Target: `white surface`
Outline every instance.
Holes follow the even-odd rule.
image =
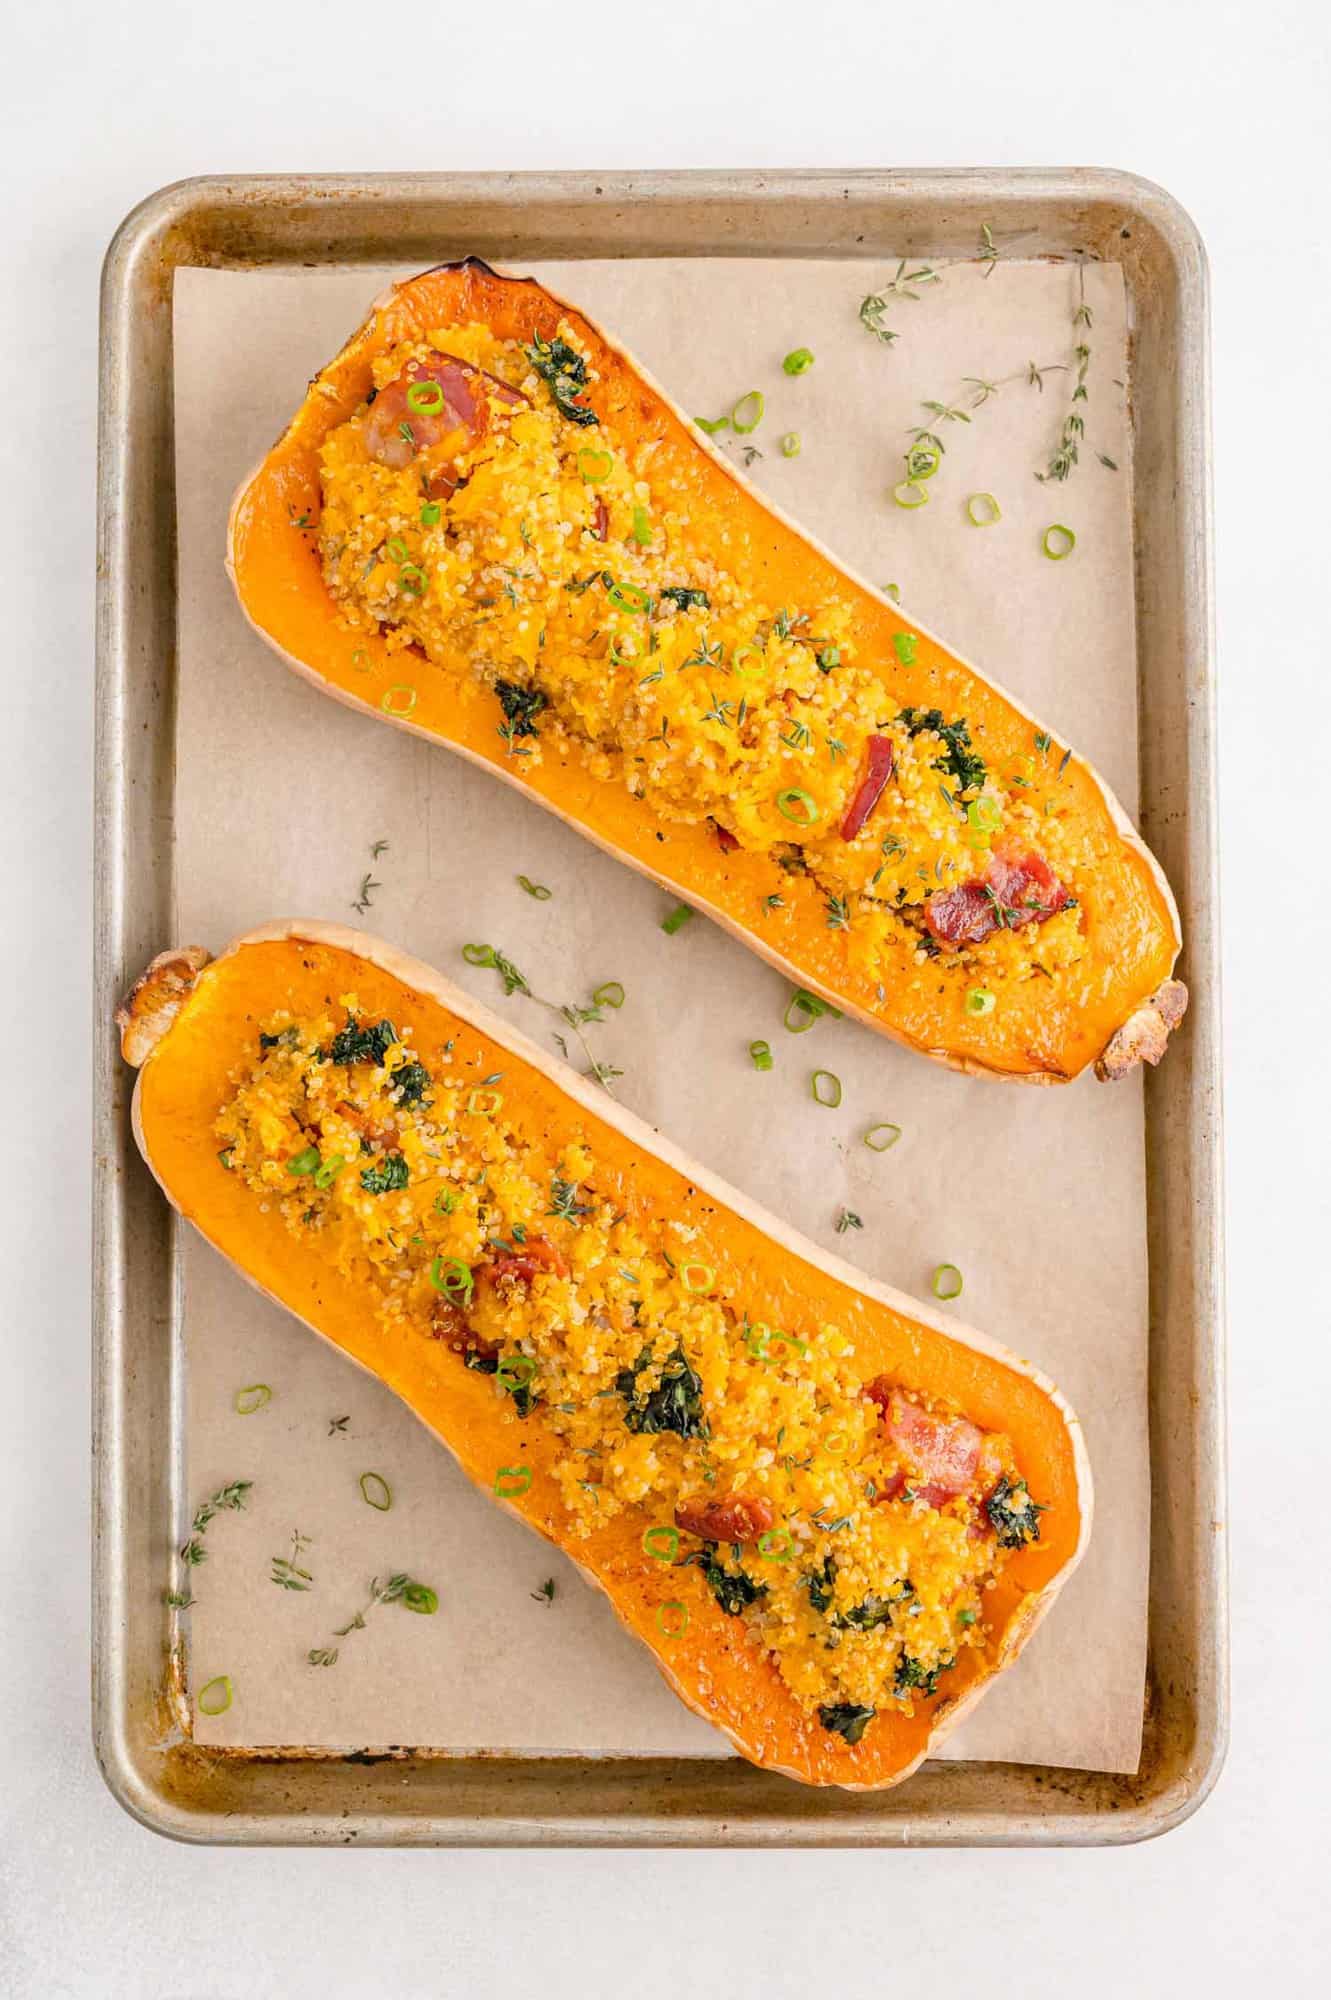
[[[1324,1991],[1328,1955],[1325,1480],[1331,1314],[1326,1271],[1326,926],[1310,908],[1326,806],[1327,353],[1331,345],[1331,253],[1325,221],[1331,76],[1324,0],[1118,1],[1111,11],[986,4],[720,5],[721,0],[380,13],[343,4],[288,9],[238,0],[226,8],[44,6],[10,28],[3,117],[7,437],[16,465],[0,491],[8,651],[0,806],[15,948],[1,1230],[10,1296],[0,1450],[5,1748],[0,1754],[0,1992],[25,1999],[248,2000],[396,1996],[701,1992],[773,1996],[952,1990],[981,1964],[1028,1999],[1276,1985],[1286,1997]],[[126,208],[160,182],[209,169],[969,162],[1114,163],[1164,182],[1196,216],[1213,255],[1227,901],[1236,1719],[1229,1769],[1201,1815],[1161,1843],[1128,1851],[1059,1854],[595,1855],[221,1853],[170,1847],[130,1824],[101,1788],[87,1744],[86,1563],[89,827],[95,283],[102,248]],[[1271,945],[1295,925],[1314,948],[1296,965],[1271,963]],[[1253,787],[1275,802],[1260,818],[1245,802]]]

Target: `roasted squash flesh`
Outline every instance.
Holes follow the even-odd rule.
[[[880,1787],[903,1778],[1016,1652],[1081,1554],[1089,1528],[1089,1478],[1077,1423],[1047,1381],[991,1343],[834,1262],[695,1167],[424,967],[353,931],[287,924],[249,935],[215,962],[196,949],[155,961],[121,1014],[127,1056],[142,1065],[134,1116],[143,1153],[170,1199],[252,1281],[385,1381],[447,1445],[471,1478],[582,1564],[685,1700],[755,1762],[811,1782]]]
[[[1038,1081],[1062,1081],[1096,1060],[1105,1075],[1159,1055],[1182,1010],[1177,915],[1163,876],[1092,769],[945,646],[772,510],[605,335],[534,282],[504,279],[473,260],[398,285],[315,383],[289,429],[235,499],[228,560],[245,614],[291,664],[334,694],[481,760],[616,853],[722,921],[800,983],[936,1059],[979,1072]]]

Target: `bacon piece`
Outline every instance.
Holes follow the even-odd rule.
[[[511,1251],[498,1251],[485,1267],[492,1282],[497,1286],[503,1284],[529,1286],[536,1276],[547,1272],[565,1278],[569,1271],[568,1263],[559,1250],[544,1238],[533,1238]]]
[[[594,505],[590,532],[595,539],[603,543],[607,538],[609,522],[609,513],[605,501],[598,497]]]
[[[925,921],[930,934],[940,942],[955,945],[978,942],[1002,925],[1011,928],[1032,922],[1041,923],[1065,908],[1073,898],[1042,857],[1030,852],[1019,855],[995,853],[982,879],[934,894],[925,905]]]
[[[893,772],[894,764],[894,745],[891,738],[872,734],[867,740],[862,776],[847,806],[840,828],[841,838],[846,841],[854,840],[872,813]]]
[[[513,405],[526,404],[527,398],[496,377],[454,357],[442,354],[436,362],[409,361],[402,375],[381,389],[364,421],[365,444],[371,458],[398,469],[408,465],[419,452],[428,450],[456,433],[459,454],[479,441],[488,430],[491,398]],[[442,396],[440,408],[423,410],[411,407],[409,391],[435,384]],[[460,482],[443,472],[430,481],[432,494],[437,479],[442,477],[446,494]],[[426,402],[437,400],[427,393]]]
[[[730,1494],[718,1497],[703,1497],[679,1503],[675,1511],[675,1525],[710,1542],[750,1543],[772,1527],[775,1516],[771,1503],[761,1496]]]
[[[897,1390],[885,1377],[866,1385],[865,1395],[879,1406],[891,1440],[913,1464],[918,1476],[899,1475],[879,1497],[884,1500],[894,1498],[908,1485],[914,1495],[935,1508],[972,1489],[981,1459],[984,1433],[967,1419],[932,1413]]]

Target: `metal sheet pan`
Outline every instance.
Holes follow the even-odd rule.
[[[1205,256],[1192,223],[1162,190],[1120,173],[1010,171],[204,178],[161,190],[127,218],[109,249],[103,280],[98,582],[94,1429],[95,1476],[94,1727],[98,1757],[115,1797],[154,1830],[197,1841],[481,1845],[739,1845],[1100,1844],[1148,1837],[1178,1823],[1206,1797],[1223,1761],[1227,1723],[1223,1398],[1223,1302]],[[1090,252],[1123,265],[1132,311],[1142,827],[1180,897],[1193,1001],[1187,1031],[1146,1087],[1153,1550],[1144,1757],[1133,1778],[994,1763],[931,1763],[903,1787],[881,1795],[823,1794],[730,1761],[240,1755],[199,1750],[165,1729],[168,1623],[148,1579],[163,1575],[179,1498],[177,1246],[173,1222],[134,1154],[128,1127],[129,1082],[110,1023],[120,991],[167,937],[172,906],[176,588],[172,400],[172,280],[180,265],[320,267],[391,261],[430,263],[458,244],[500,262],[585,255],[950,256],[972,254],[978,214],[1031,255]]]

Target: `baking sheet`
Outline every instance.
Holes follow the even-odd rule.
[[[919,1291],[942,1258],[964,1269],[966,1314],[1053,1370],[1081,1412],[1098,1478],[1097,1528],[1085,1565],[1018,1667],[949,1745],[950,1753],[1119,1771],[1137,1765],[1144,1675],[1148,1483],[1145,1426],[1146,1269],[1140,1085],[1016,1091],[948,1075],[850,1025],[824,1021],[797,1042],[780,1033],[786,984],[699,918],[673,939],[658,928],[669,899],[479,772],[328,702],[289,675],[244,627],[220,568],[226,503],[237,480],[286,419],[299,388],[362,316],[377,274],[178,272],[175,309],[180,560],[177,935],[216,944],[260,918],[291,911],[345,920],[376,839],[387,839],[367,924],[437,963],[540,1034],[544,1018],[458,959],[467,938],[502,945],[541,991],[563,1000],[616,976],[630,996],[599,1044],[626,1071],[618,1094],[739,1185],[878,1275]],[[677,1704],[607,1610],[555,1557],[471,1491],[423,1430],[383,1391],[261,1301],[186,1234],[187,1483],[191,1504],[228,1479],[253,1478],[250,1510],[214,1523],[189,1622],[192,1684],[229,1672],[233,1708],[197,1729],[204,1742],[703,1755],[725,1746]],[[1120,470],[1087,459],[1065,489],[1032,478],[1058,435],[1067,378],[1007,385],[965,424],[947,424],[948,459],[926,510],[904,515],[887,498],[919,397],[956,402],[966,375],[994,379],[1069,356],[1076,273],[1048,264],[953,267],[918,300],[896,303],[896,346],[873,342],[855,320],[859,298],[882,274],[860,263],[682,261],[536,267],[629,342],[689,407],[714,415],[752,385],[769,396],[753,475],[815,530],[1089,751],[1133,810],[1136,733],[1123,289],[1115,266],[1090,268],[1092,438]],[[335,1669],[308,1669],[303,1657],[361,1604],[371,1576],[406,1567],[440,1590],[440,1617],[420,1621],[384,1607],[341,1645]],[[311,1536],[312,1591],[287,1594],[266,1579],[295,1528]],[[806,1090],[814,1063],[837,1069],[846,1088],[840,1112],[815,1109]],[[961,501],[976,489],[1000,495],[1004,521],[984,532],[966,525]],[[1074,560],[1044,562],[1038,535],[1055,518],[1077,529]],[[364,1507],[355,1478],[369,1468],[391,1480],[396,1501],[386,1516]],[[904,1125],[903,1143],[883,1157],[858,1145],[864,1126],[885,1117]],[[232,1414],[234,1390],[259,1378],[274,1385],[273,1403],[248,1420]],[[779,358],[797,343],[815,348],[816,368],[791,382]],[[755,1033],[772,1040],[778,1067],[759,1076],[744,1053]],[[536,905],[515,886],[520,871],[551,884],[553,901]],[[834,1234],[842,1205],[864,1216],[863,1234]],[[781,460],[775,438],[799,429],[801,457]],[[553,1573],[553,1605],[530,1596]]]

